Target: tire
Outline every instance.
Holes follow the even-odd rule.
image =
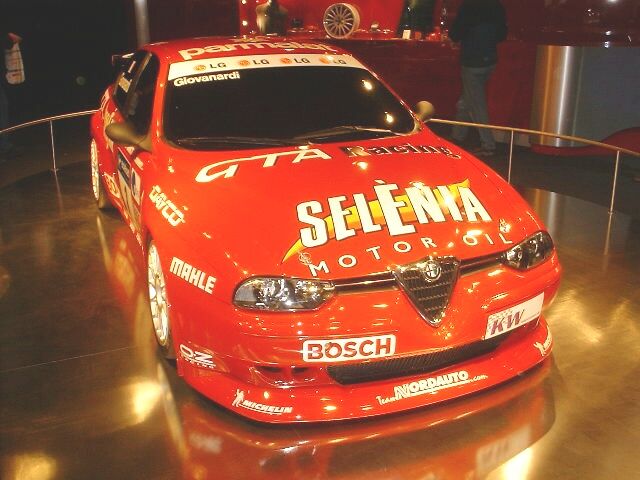
[[[153,241],[151,241],[147,251],[147,270],[149,301],[152,324],[156,341],[164,357],[173,361],[176,357],[173,341],[169,311],[169,305],[166,293],[166,285],[158,251]]]
[[[92,139],[90,147],[91,176],[92,190],[97,207],[102,210],[112,209],[112,204],[104,187],[101,177],[99,167],[99,161],[96,141]]]

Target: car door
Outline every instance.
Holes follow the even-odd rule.
[[[133,126],[137,133],[144,136],[149,135],[159,64],[158,60],[154,55],[145,52],[143,57],[134,58],[134,62],[139,64],[132,69],[133,76],[122,75],[118,81],[118,88],[127,87],[126,97],[118,99],[116,90],[116,103],[119,107],[119,113],[122,119],[113,119],[117,121],[127,121]],[[141,242],[141,226],[140,209],[143,192],[143,184],[144,166],[148,161],[151,154],[141,148],[115,144],[113,149],[116,181],[120,193],[121,203],[120,208],[131,229]]]

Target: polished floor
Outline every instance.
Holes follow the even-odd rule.
[[[531,189],[521,191],[546,222],[557,243],[565,274],[561,291],[547,315],[555,340],[553,359],[523,377],[486,392],[440,406],[379,419],[330,425],[271,427],[249,422],[204,399],[179,380],[173,367],[157,357],[146,304],[144,269],[135,239],[117,215],[96,211],[90,190],[87,164],[65,166],[56,178],[47,172],[25,178],[0,189],[0,478],[10,480],[90,479],[346,479],[640,479],[640,219],[619,213],[610,217],[602,206],[568,196]]]

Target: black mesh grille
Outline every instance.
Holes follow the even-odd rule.
[[[354,384],[427,373],[479,356],[486,354],[496,349],[499,344],[510,335],[505,334],[497,337],[427,354],[362,363],[354,363],[343,365],[335,365],[327,367],[327,371],[330,377],[340,384]]]
[[[458,276],[459,261],[453,257],[445,257],[403,266],[394,272],[396,279],[425,320],[434,325],[438,325],[448,304],[452,289]],[[439,265],[441,272],[439,278],[430,281],[426,274],[429,262]]]

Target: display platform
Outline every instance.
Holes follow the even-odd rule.
[[[93,478],[162,479],[324,479],[467,479],[636,478],[640,471],[637,446],[640,441],[640,386],[637,381],[640,333],[640,220],[618,213],[610,217],[602,206],[567,196],[534,189],[520,190],[549,228],[557,244],[564,269],[562,288],[547,315],[554,337],[553,358],[527,374],[497,388],[442,405],[371,420],[323,425],[268,426],[250,422],[208,401],[178,379],[174,366],[158,357],[147,308],[145,268],[134,237],[116,213],[102,213],[95,208],[86,163],[63,168],[55,178],[49,171],[0,188],[0,479],[80,479]]]

